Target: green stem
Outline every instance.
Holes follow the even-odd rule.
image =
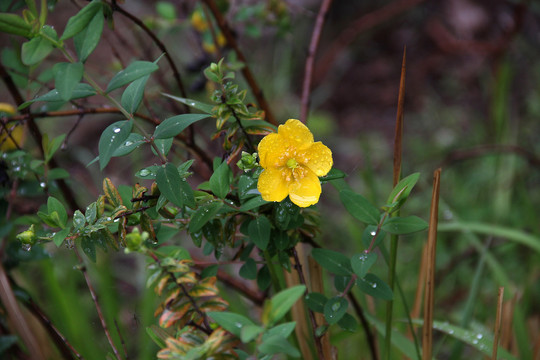
[[[276,272],[275,267],[270,256],[269,252],[266,250],[264,251],[263,252],[263,256],[265,260],[267,266],[270,272],[271,279],[272,281],[272,285],[276,293],[285,288],[279,279],[279,278]]]
[[[393,293],[394,292],[395,276],[397,257],[398,239],[398,235],[392,235],[391,240],[390,257],[389,261],[388,284]],[[385,342],[386,358],[391,360],[391,336],[392,332],[393,310],[393,306],[394,300],[387,301],[386,321],[385,338]]]

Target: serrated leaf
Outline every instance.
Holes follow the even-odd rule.
[[[212,114],[212,110],[214,106],[210,104],[206,104],[199,101],[185,98],[177,97],[169,94],[163,93],[163,95],[188,106],[194,108],[203,112],[207,114]]]
[[[82,78],[84,70],[83,64],[79,62],[75,63],[70,63],[62,62],[54,65],[53,70],[55,77],[55,87],[60,97],[63,101],[67,101],[71,99],[72,94],[76,87],[80,82]]]
[[[351,257],[351,266],[355,274],[360,278],[364,278],[372,266],[373,266],[377,259],[377,255],[373,251],[368,253],[364,253],[356,254]]]
[[[190,221],[189,226],[189,231],[193,233],[193,232],[197,232],[202,229],[202,227],[216,215],[224,204],[220,201],[213,201],[199,207],[193,214]]]
[[[208,312],[207,314],[217,323],[226,330],[238,337],[242,336],[241,335],[241,331],[244,326],[249,325],[254,326],[255,324],[249,319],[242,315],[234,313],[228,312]]]
[[[268,315],[269,326],[270,325],[277,323],[291,308],[298,299],[300,299],[305,292],[306,288],[304,285],[298,285],[281,291],[272,297],[270,301],[270,309]]]
[[[100,170],[103,170],[104,168],[109,162],[115,151],[123,145],[125,141],[130,135],[133,124],[133,122],[128,120],[116,122],[108,126],[103,132],[100,138],[99,145],[99,156]]]
[[[376,225],[378,224],[380,215],[379,210],[368,201],[365,197],[350,190],[341,190],[340,193],[340,198],[345,207],[350,214],[358,220],[367,224]]]
[[[399,235],[412,233],[424,230],[428,228],[428,223],[424,220],[416,216],[409,216],[407,217],[393,217],[386,220],[382,225],[382,229],[389,233]]]
[[[344,297],[336,296],[325,302],[323,314],[324,312],[325,320],[330,324],[334,324],[338,322],[342,318],[346,312],[348,307],[348,301]]]
[[[97,12],[102,10],[102,6],[103,4],[99,1],[92,1],[92,2],[79,11],[76,15],[72,16],[68,21],[62,36],[61,35],[61,40],[65,40],[71,38],[85,29],[93,19]]]
[[[121,105],[131,114],[135,113],[139,106],[143,98],[144,91],[145,87],[150,75],[146,75],[130,83],[123,93],[121,99]]]
[[[36,64],[40,62],[44,59],[52,52],[53,48],[53,44],[47,39],[41,36],[37,36],[26,42],[22,46],[21,55],[21,59],[24,65],[30,66]]]
[[[353,272],[351,267],[349,258],[341,253],[330,250],[315,248],[317,249],[313,249],[311,254],[314,259],[324,268],[330,272],[337,275],[348,276],[352,275]]]
[[[365,277],[357,280],[357,283],[360,289],[365,293],[373,297],[378,298],[389,301],[393,299],[393,295],[392,291],[388,285],[374,274],[368,273]]]
[[[323,313],[324,309],[324,306],[328,300],[328,298],[324,295],[320,293],[315,292],[311,292],[305,296],[305,301],[308,308],[314,312]]]
[[[170,138],[174,137],[179,134],[190,125],[198,121],[208,118],[208,115],[204,114],[183,114],[174,116],[165,120],[158,125],[155,130],[153,136],[156,139],[163,139]]]
[[[266,250],[270,239],[271,228],[271,224],[269,220],[263,214],[250,222],[248,228],[248,233],[250,238],[257,247],[262,250]]]
[[[230,177],[232,173],[231,170],[226,161],[223,161],[214,172],[210,178],[209,183],[211,191],[218,197],[224,199],[230,190]]]
[[[164,196],[175,205],[179,207],[186,205],[191,207],[195,206],[193,191],[187,182],[181,178],[177,168],[172,163],[167,163],[167,164],[158,168],[156,176],[156,182],[163,196]]]
[[[23,18],[15,14],[7,13],[0,13],[0,32],[28,37],[31,35],[31,25],[27,23]]]
[[[143,61],[135,61],[119,72],[112,78],[107,87],[106,92],[110,92],[127,84],[140,78],[150,74],[158,69],[158,65],[153,62]]]
[[[98,44],[101,37],[104,25],[104,16],[102,11],[98,11],[91,20],[86,28],[85,28],[75,36],[73,40],[78,57],[80,62],[84,63],[88,57],[94,50]]]

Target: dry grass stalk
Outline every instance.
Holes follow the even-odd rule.
[[[497,310],[496,315],[496,320],[494,334],[494,338],[492,356],[492,360],[496,360],[497,358],[498,346],[501,332],[503,305],[504,287],[499,287],[498,294]]]
[[[424,307],[423,339],[422,343],[423,349],[422,359],[432,359],[433,331],[432,333],[433,321],[434,295],[435,280],[436,248],[438,217],[439,194],[441,169],[439,168],[434,173],[434,177],[432,197],[429,224],[427,249],[427,262],[425,280]]]

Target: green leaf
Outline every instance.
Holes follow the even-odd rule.
[[[428,227],[428,223],[422,219],[416,216],[410,216],[406,217],[393,217],[386,220],[382,225],[382,229],[389,233],[398,235],[403,234],[408,234],[424,230]]]
[[[68,236],[70,232],[70,227],[63,229],[56,233],[53,237],[53,242],[57,247],[61,246],[66,237]]]
[[[82,63],[71,63],[61,62],[54,65],[53,70],[55,74],[55,87],[60,97],[63,101],[67,101],[71,99],[72,94],[76,87],[80,82],[83,75],[84,67]]]
[[[248,228],[248,233],[250,238],[257,247],[262,250],[266,250],[270,239],[271,227],[271,223],[263,214],[250,222]]]
[[[154,140],[154,143],[157,148],[159,152],[165,156],[168,154],[172,146],[173,140],[173,138],[168,138],[166,139],[158,139]],[[152,146],[152,151],[156,156],[157,154],[154,148]]]
[[[121,100],[121,105],[131,114],[136,112],[143,98],[144,90],[145,87],[150,75],[146,75],[132,82],[125,90],[122,95]]]
[[[226,161],[223,161],[214,172],[210,178],[209,183],[211,191],[218,197],[224,199],[230,190],[230,178],[232,174],[231,170]]]
[[[239,275],[243,278],[245,279],[252,280],[256,279],[257,275],[257,269],[256,262],[252,258],[248,258],[244,264],[242,266],[239,271]]]
[[[368,273],[365,277],[357,280],[357,283],[360,289],[365,293],[373,297],[378,298],[389,301],[393,299],[393,295],[392,291],[388,285],[374,274]]]
[[[373,241],[373,249],[375,248],[382,242],[386,235],[386,232],[380,229],[378,235],[377,232],[377,226],[372,225],[368,225],[365,229],[362,234],[362,243],[365,248],[368,249],[372,242]],[[374,241],[373,240],[373,239],[375,235],[377,236]]]
[[[81,243],[82,249],[83,251],[91,261],[95,263],[96,261],[96,252],[95,245],[91,237],[87,236],[83,236]]]
[[[320,177],[320,181],[324,183],[330,181],[334,180],[341,179],[347,176],[346,173],[338,169],[334,168],[332,168],[326,176]]]
[[[61,36],[61,40],[65,40],[70,38],[76,35],[85,29],[93,19],[97,12],[102,11],[102,3],[99,1],[92,1],[92,2],[79,11],[76,15],[70,17],[64,31],[63,35]]]
[[[86,223],[86,219],[84,215],[80,210],[76,210],[74,213],[73,218],[73,222],[74,230],[77,231],[81,230],[84,226]]]
[[[405,202],[409,196],[409,195],[419,178],[420,173],[414,173],[402,179],[394,188],[390,194],[387,200],[387,205],[390,211],[395,211],[399,209]]]
[[[167,119],[158,125],[155,130],[153,136],[156,139],[161,139],[170,138],[174,137],[179,134],[190,125],[194,123],[203,119],[208,118],[208,115],[204,114],[182,114]]]
[[[112,78],[107,87],[106,92],[108,93],[129,83],[147,75],[157,70],[158,69],[158,65],[152,62],[144,61],[135,61],[119,72]]]
[[[116,122],[110,125],[105,129],[100,138],[99,145],[99,156],[100,170],[103,170],[104,168],[109,162],[115,151],[124,144],[125,140],[129,137],[133,125],[132,121],[125,120]]]
[[[297,300],[301,298],[307,288],[303,285],[297,285],[279,292],[275,295],[274,295],[270,301],[270,309],[268,315],[269,326],[270,325],[277,323],[291,308]]]
[[[167,163],[167,164],[158,168],[156,175],[156,182],[161,193],[170,201],[174,204],[179,207],[187,206],[194,207],[195,203],[193,191],[187,182],[180,175],[177,168],[172,163]]]
[[[330,250],[316,248],[313,249],[311,254],[314,259],[324,268],[330,272],[337,275],[348,276],[353,274],[349,258],[341,253]]]
[[[68,218],[66,210],[63,204],[57,199],[51,196],[48,198],[47,205],[47,210],[50,216],[53,212],[57,212],[58,214],[59,223],[58,224],[61,228],[65,228],[67,221]]]
[[[27,37],[31,36],[31,25],[27,23],[23,18],[15,14],[7,13],[0,13],[0,32]]]
[[[242,205],[239,210],[240,211],[242,212],[252,210],[268,203],[270,202],[266,201],[265,201],[260,195],[250,199],[243,204]]]
[[[347,313],[345,313],[341,319],[340,319],[337,324],[341,327],[340,328],[346,331],[352,332],[356,332],[358,328],[358,323],[355,318],[351,315]]]
[[[34,65],[40,62],[44,59],[52,52],[53,48],[53,44],[47,39],[41,36],[37,36],[26,42],[22,44],[21,59],[23,64],[29,66]]]
[[[57,137],[55,137],[52,141],[48,142],[47,140],[47,144],[43,143],[45,156],[45,162],[48,163],[62,144],[66,136],[66,134],[62,134]]]
[[[286,338],[294,331],[296,323],[294,320],[293,322],[289,322],[281,324],[278,325],[269,329],[264,333],[263,337],[263,341],[267,338],[273,336],[278,336],[284,338]]]
[[[320,293],[315,292],[311,292],[305,296],[305,300],[307,307],[311,310],[315,312],[322,313],[324,312],[324,305],[327,303],[328,299],[326,296]]]
[[[219,201],[212,201],[199,207],[193,214],[190,221],[189,226],[189,231],[193,233],[201,230],[203,226],[215,216],[223,206],[223,202]]]
[[[368,272],[371,267],[373,266],[377,259],[377,255],[373,251],[368,253],[362,253],[353,255],[351,259],[351,266],[355,274],[360,278],[364,278]]]
[[[226,330],[238,337],[242,336],[241,335],[241,331],[244,326],[249,325],[254,326],[255,324],[249,319],[242,315],[230,312],[207,312],[208,317],[209,316],[217,323]]]
[[[96,94],[96,92],[90,85],[83,83],[78,83],[73,91],[69,100],[71,100],[88,97]],[[52,102],[63,101],[57,89],[54,89],[43,95],[32,100],[26,102],[19,106],[19,110],[24,108],[37,101]]]
[[[264,265],[264,266],[260,268],[257,274],[257,285],[259,289],[259,290],[263,291],[265,290],[270,286],[271,282],[271,278],[270,271],[268,267],[269,266]]]
[[[373,225],[377,225],[379,221],[380,215],[379,210],[368,201],[365,197],[350,190],[341,190],[340,193],[340,198],[345,207],[350,214],[361,222]]]
[[[240,339],[244,343],[248,343],[265,330],[261,327],[257,325],[245,325],[242,327]]]
[[[104,25],[104,16],[102,11],[98,11],[94,16],[86,28],[85,28],[75,36],[73,40],[79,61],[83,63],[87,60],[88,56],[92,53],[98,44],[100,40],[102,33]]]
[[[114,152],[112,156],[115,157],[119,157],[124,156],[130,153],[143,144],[147,143],[146,142],[143,136],[137,133],[131,133],[128,137]]]
[[[169,94],[163,93],[163,95],[188,106],[201,111],[207,114],[212,114],[212,110],[214,106],[210,104],[206,104],[195,100],[184,98],[174,96]]]
[[[346,312],[348,307],[348,302],[344,297],[336,296],[326,302],[324,306],[324,314],[326,321],[330,324],[334,324],[338,322],[342,318]]]
[[[283,353],[295,358],[300,357],[300,353],[294,346],[290,344],[286,338],[279,336],[272,336],[267,338],[258,346],[258,350],[263,354],[273,355],[274,354]]]

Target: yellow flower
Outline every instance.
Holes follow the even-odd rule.
[[[13,138],[20,147],[24,141],[25,137],[24,127],[22,125],[15,122],[8,122],[5,124],[0,124],[0,151],[6,152],[17,149],[17,145],[13,142]],[[13,115],[16,111],[14,107],[7,103],[0,103],[0,115],[5,116]],[[8,132],[10,135],[9,137]]]
[[[300,120],[289,119],[284,125],[280,125],[277,133],[270,134],[263,138],[258,147],[258,151],[260,159],[260,164],[264,170],[260,175],[258,182],[258,189],[265,201],[281,201],[289,196],[292,202],[301,207],[305,207],[318,203],[321,192],[321,185],[318,177],[326,175],[333,166],[332,151],[320,142],[315,142],[312,133]]]

